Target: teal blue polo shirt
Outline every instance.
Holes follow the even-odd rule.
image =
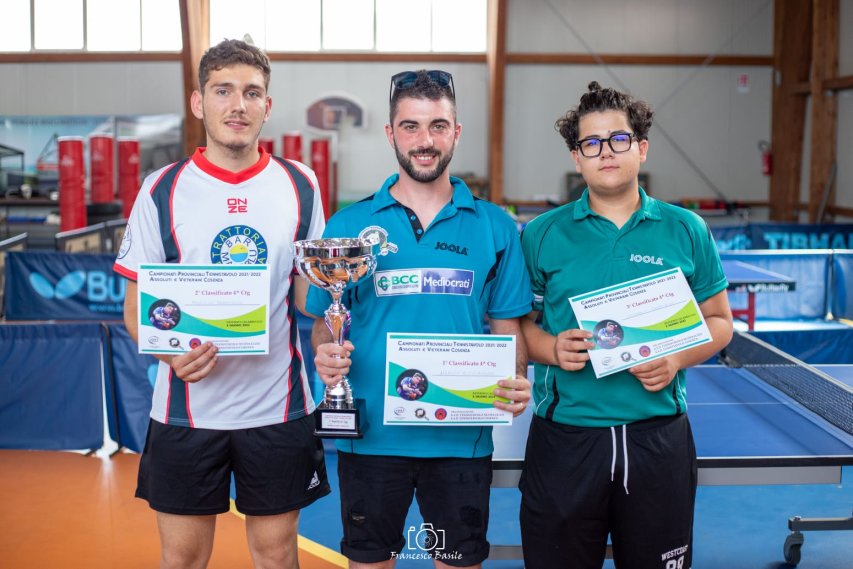
[[[453,193],[451,199],[426,228],[420,226],[416,216],[392,197],[390,190],[400,176],[396,174],[388,178],[377,193],[340,211],[329,220],[323,237],[356,237],[367,228],[375,226],[387,233],[389,242],[398,248],[397,252],[378,257],[378,265],[372,278],[355,284],[345,291],[342,301],[352,314],[349,338],[355,346],[349,377],[355,396],[366,400],[368,427],[362,440],[339,439],[339,450],[364,454],[421,457],[482,457],[493,453],[491,427],[449,427],[382,425],[385,387],[386,333],[393,332],[460,334],[483,333],[484,318],[509,319],[523,316],[531,310],[532,295],[523,260],[517,228],[507,214],[494,204],[474,198],[462,180],[452,177]],[[332,298],[325,292],[311,286],[307,301],[307,311],[319,316],[328,308]]]
[[[699,304],[728,287],[716,246],[705,222],[693,212],[651,198],[640,188],[641,205],[621,229],[590,209],[587,189],[580,199],[541,215],[527,225],[522,236],[522,246],[534,293],[534,309],[541,312],[543,329],[553,335],[579,326],[567,298],[676,267],[681,268]],[[575,426],[605,427],[629,423],[653,417],[674,415],[686,411],[685,373],[681,370],[667,389],[654,393],[645,390],[637,379],[626,370],[597,380],[590,363],[575,373],[536,363],[533,391],[536,415],[546,419]]]

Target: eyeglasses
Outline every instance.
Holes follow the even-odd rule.
[[[389,100],[393,99],[395,91],[408,89],[414,86],[418,78],[418,72],[414,71],[403,71],[392,76]],[[425,73],[430,80],[441,87],[448,88],[451,96],[455,98],[455,92],[452,75],[446,71],[438,70],[428,70]]]
[[[610,149],[615,153],[622,153],[630,150],[633,138],[635,138],[633,133],[616,133],[607,138],[598,138],[592,137],[584,139],[578,142],[577,148],[584,157],[597,157],[600,155],[605,142],[609,145]]]

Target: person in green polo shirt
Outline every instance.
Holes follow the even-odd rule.
[[[538,568],[601,568],[610,534],[616,568],[685,569],[691,567],[693,514],[697,477],[696,453],[686,411],[685,368],[704,361],[729,343],[732,335],[732,320],[726,292],[727,283],[711,233],[702,219],[690,211],[653,199],[639,186],[638,173],[647,156],[653,112],[647,103],[593,81],[577,105],[555,124],[571,152],[572,159],[588,186],[580,199],[535,218],[523,231],[522,246],[535,298],[533,311],[521,325],[535,369],[533,395],[534,411],[521,481],[522,503],[520,516],[525,565]],[[567,298],[680,266],[698,303],[712,337],[711,342],[596,379],[587,351],[597,347],[591,332],[581,330]]]

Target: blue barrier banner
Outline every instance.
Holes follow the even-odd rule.
[[[112,271],[114,256],[107,254],[92,254],[37,251],[7,252],[4,301],[6,320],[98,320],[121,319],[126,286],[126,280]]]
[[[833,272],[832,285],[833,295],[831,309],[833,316],[837,318],[853,319],[853,251],[848,251],[841,252],[837,251],[833,253]]]
[[[844,249],[853,248],[853,224],[780,224],[756,224],[752,226],[751,249]]]
[[[137,345],[122,324],[108,324],[109,349],[105,352],[110,358],[108,365],[109,376],[112,381],[107,381],[107,414],[111,438],[123,447],[141,453],[144,446],[158,364],[158,360],[154,356],[138,354]]]
[[[755,249],[787,250],[792,249],[853,249],[853,224],[805,224],[783,223],[761,223],[742,226],[712,226],[711,230],[720,251]]]
[[[829,281],[831,251],[727,251],[721,253],[721,258],[739,261],[789,277],[795,281],[795,290],[785,292],[767,292],[755,294],[756,316],[760,319],[824,319],[828,313],[830,296]],[[731,307],[745,306],[747,302],[747,293],[729,293]]]
[[[102,393],[103,378],[101,353],[102,333],[100,324],[95,323],[59,324],[0,324],[0,448],[14,449],[49,450],[97,449],[102,446],[104,437]]]
[[[812,329],[757,331],[751,333],[756,337],[797,358],[811,365],[832,364],[853,364],[853,328],[839,324],[837,328],[816,327]]]
[[[746,250],[751,248],[750,230],[750,226],[746,225],[742,226],[710,226],[711,233],[715,240],[718,251],[727,251]]]

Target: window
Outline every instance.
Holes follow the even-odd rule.
[[[3,16],[0,20],[0,51],[29,51],[31,47],[31,31],[30,0],[6,0],[3,4]]]
[[[87,0],[86,23],[87,38],[86,46],[89,51],[132,51],[139,50],[141,41],[140,18],[140,7],[139,0]]]
[[[319,1],[291,0],[280,0],[276,2],[267,3],[266,8],[265,49],[272,51],[315,51],[321,48],[321,6]]]
[[[83,0],[34,0],[33,5],[34,36],[33,45],[36,50],[78,50],[84,48],[83,19]]]
[[[183,46],[179,4],[176,0],[142,0],[141,7],[141,27],[142,51],[181,51]]]
[[[487,0],[240,0],[241,9],[235,12],[233,0],[210,0],[210,40],[212,46],[225,38],[242,38],[248,33],[256,45],[268,51],[299,51],[342,50],[396,52],[463,52],[484,53],[486,49]]]
[[[209,0],[211,46],[226,38],[243,38],[249,34],[254,44],[270,52],[362,51],[427,53],[434,52],[459,52],[484,53],[486,49],[487,0]],[[2,0],[0,15],[0,52],[60,51],[65,52],[177,52],[182,50],[182,41],[179,0]]]
[[[179,0],[3,0],[0,16],[0,52],[61,51],[98,51],[121,52],[156,51],[180,51],[182,47]]]

